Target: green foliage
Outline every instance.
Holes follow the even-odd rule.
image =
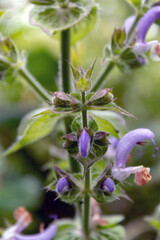
[[[126,38],[126,34],[124,29],[115,29],[115,31],[113,33],[111,43],[112,50],[113,54],[118,54],[120,53],[120,49],[123,45],[124,42]]]
[[[130,4],[132,4],[130,5],[137,9],[142,9],[143,5],[145,1],[141,0],[125,0]]]
[[[105,239],[114,240],[124,240],[125,238],[125,231],[123,227],[117,224],[123,220],[125,218],[121,215],[114,215],[112,216],[104,216],[104,218],[107,222],[107,224],[102,226],[96,226],[96,228],[92,230],[89,240],[107,240]],[[68,220],[66,220],[58,221],[58,230],[56,235],[54,239],[57,240],[61,240],[62,238],[65,240],[84,240],[82,230],[79,229],[80,222],[79,219],[74,219],[74,221]]]
[[[96,24],[97,20],[97,8],[95,5],[91,10],[89,14],[81,21],[76,24],[72,27],[72,44],[75,45],[75,43],[79,40],[80,40],[86,36],[86,34],[89,34],[94,28]]]
[[[100,131],[104,131],[110,133],[111,135],[116,137],[117,138],[118,138],[118,134],[115,128],[110,122],[103,118],[96,116],[98,115],[93,115],[94,118],[98,126],[98,130]]]
[[[136,68],[141,67],[144,63],[142,62],[146,62],[145,57],[143,56],[138,57],[133,53],[131,48],[127,48],[121,53],[119,61],[118,60],[117,65],[120,70],[120,71],[128,73],[132,70]]]
[[[5,183],[0,189],[0,211],[1,213],[6,211],[7,212],[15,210],[17,207],[22,205],[27,207],[28,208],[34,208],[40,201],[40,196],[42,192],[40,182],[34,177],[29,175],[27,176],[14,175],[10,175],[6,174],[8,175],[6,179],[5,180],[5,176],[3,176],[3,181],[4,179]]]
[[[43,111],[43,109],[38,109],[40,110],[33,111],[29,113],[22,119],[19,127],[17,136],[16,140],[4,153],[5,156],[15,152],[28,144],[32,143],[46,136],[52,132],[54,127],[58,120],[60,116],[59,114],[54,113],[50,111]]]
[[[146,217],[145,216],[145,220],[159,232],[160,235],[160,205],[158,205],[155,210],[154,214],[152,216]]]
[[[53,2],[51,1],[44,1],[44,4],[42,4],[38,6],[37,3],[42,1],[35,1],[36,6],[32,8],[30,19],[31,24],[38,26],[48,34],[53,35],[55,31],[65,30],[66,29],[71,27],[80,21],[88,15],[92,9],[93,3],[91,0],[87,1],[88,0],[83,0],[80,2],[74,1],[70,1],[66,5],[65,3],[61,3],[58,1]],[[47,2],[48,4],[45,3]]]
[[[7,81],[5,82],[12,83],[17,78],[18,72],[19,67],[23,64],[24,64],[24,56],[20,56],[20,55],[15,45],[10,38],[6,37],[7,38],[1,38],[0,41],[0,70],[1,74],[0,79],[5,80]]]

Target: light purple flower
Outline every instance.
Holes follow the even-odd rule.
[[[14,212],[18,215],[14,217],[17,220],[15,224],[5,230],[2,235],[2,240],[51,240],[55,235],[57,231],[57,227],[55,224],[51,224],[42,232],[36,234],[30,235],[24,235],[20,233],[31,223],[31,215],[22,207],[20,207]]]
[[[109,159],[113,159],[115,156],[116,148],[119,142],[119,141],[120,140],[115,137],[111,136],[109,139],[110,144],[109,145],[107,150],[104,156],[105,157]]]
[[[123,26],[125,30],[125,33],[128,34],[131,29],[132,25],[133,25],[136,18],[136,16],[134,15],[130,16],[125,20],[125,21]]]
[[[115,190],[115,186],[113,180],[112,179],[108,177],[109,178],[107,178],[103,181],[101,185],[101,189],[105,192],[111,193]]]
[[[91,147],[91,137],[88,132],[84,129],[83,129],[79,138],[79,152],[80,156],[84,158],[88,157],[89,152]]]
[[[154,140],[154,136],[153,132],[148,129],[140,128],[141,129],[136,129],[126,134],[120,141],[117,147],[116,152],[114,165],[112,169],[112,174],[114,178],[120,181],[122,181],[130,176],[130,174],[134,174],[142,171],[144,167],[142,165],[135,167],[126,167],[127,159],[128,156],[133,147],[138,143],[140,143],[141,144],[144,140],[151,139],[155,146],[155,150],[157,153],[157,148]],[[148,172],[150,171],[149,167],[148,169],[147,168]]]
[[[71,188],[71,184],[66,177],[61,177],[63,178],[60,178],[57,184],[57,190],[60,194],[61,193],[69,192],[69,191]]]
[[[157,40],[146,42],[145,43],[145,38],[150,27],[156,20],[160,18],[160,6],[154,6],[147,12],[144,15],[140,20],[138,27],[137,35],[137,39],[135,44],[133,48],[133,52],[138,55],[144,54],[149,50],[159,44]],[[155,53],[156,55],[156,50]]]

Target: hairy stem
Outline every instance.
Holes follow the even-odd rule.
[[[51,96],[39,82],[29,73],[26,69],[20,68],[18,72],[20,76],[24,78],[26,81],[32,88],[37,95],[43,100],[49,104],[51,100]]]
[[[69,93],[71,89],[70,78],[70,69],[69,65],[67,61],[70,61],[70,51],[71,47],[70,38],[70,29],[66,29],[68,30],[61,31],[61,66],[60,71],[61,69],[62,82],[63,90],[65,93]],[[69,155],[69,160],[70,168],[72,173],[78,172],[80,171],[80,167],[78,161],[73,158],[70,156]],[[70,133],[71,131],[71,126],[72,118],[70,117],[66,117],[64,120],[65,127],[66,133]]]
[[[68,29],[61,32],[61,66],[62,82],[63,90],[65,93],[69,93],[71,89],[70,78],[70,69],[69,65],[67,61],[70,61],[70,43],[71,39],[70,34],[70,29]]]
[[[83,232],[86,240],[89,239],[90,231],[90,198],[89,194],[90,188],[90,168],[89,168],[85,176],[85,195],[84,199],[83,218]],[[82,92],[82,116],[83,128],[87,127],[87,109],[85,107],[85,92]]]
[[[115,65],[114,62],[110,62],[104,70],[100,75],[96,81],[92,89],[92,92],[96,92],[104,83],[104,81],[109,75]]]
[[[113,69],[115,65],[115,63],[114,62],[110,62],[106,67],[102,73],[100,74],[95,82],[94,87],[93,85],[92,92],[93,92],[97,91],[102,85],[103,87],[104,82],[109,75],[110,73]],[[141,14],[137,14],[137,15],[129,32],[127,38],[126,43],[129,43],[134,31],[135,31],[136,28],[138,23],[141,16]]]
[[[89,239],[90,231],[90,198],[89,194],[90,188],[90,168],[89,168],[86,174],[85,179],[85,192],[86,194],[84,200],[84,207],[83,222],[83,227],[84,235],[86,240]]]

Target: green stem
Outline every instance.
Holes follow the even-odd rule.
[[[85,195],[86,193],[84,200],[84,208],[83,223],[83,227],[84,235],[86,240],[89,239],[90,231],[90,198],[89,194],[90,188],[90,168],[89,168],[86,174],[85,179]]]
[[[85,92],[82,92],[82,116],[83,128],[86,127],[87,127],[87,110],[85,106]]]
[[[96,81],[92,89],[92,92],[96,92],[103,84],[104,80],[105,80],[112,70],[115,64],[113,63],[115,62],[110,62],[104,70],[100,75]]]
[[[85,195],[84,199],[83,220],[83,230],[85,238],[87,240],[89,239],[90,231],[90,198],[89,194],[90,190],[90,168],[89,168],[85,176]],[[83,128],[87,127],[87,110],[85,106],[85,92],[82,92],[82,116]]]
[[[65,93],[69,93],[70,91],[70,69],[69,65],[67,61],[70,61],[70,46],[71,42],[70,29],[68,29],[61,32],[61,65],[62,81],[63,90]]]
[[[67,61],[70,61],[70,51],[71,47],[70,40],[71,38],[70,33],[70,29],[66,29],[68,30],[61,31],[61,66],[60,71],[61,69],[62,82],[63,90],[65,93],[69,93],[71,89],[70,82],[70,69],[69,65]],[[72,173],[75,173],[80,171],[80,167],[78,161],[73,158],[70,156],[69,155],[69,160],[70,168]],[[71,132],[71,128],[72,118],[70,117],[66,117],[64,120],[66,133],[70,133]]]
[[[32,88],[37,95],[43,100],[49,104],[51,100],[51,96],[43,87],[28,71],[25,69],[21,68],[18,70],[18,74],[19,73],[21,77],[23,77],[26,81]]]
[[[98,78],[95,82],[94,87],[93,85],[92,92],[98,91],[97,90],[102,86],[103,86],[104,81],[109,75],[115,65],[115,63],[114,62],[110,62],[106,67],[103,72],[102,72]],[[133,24],[128,34],[127,38],[126,43],[129,43],[130,40],[134,31],[137,26],[138,23],[141,16],[141,13],[137,14],[137,15]]]

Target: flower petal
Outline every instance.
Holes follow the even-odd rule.
[[[91,137],[88,132],[84,129],[83,129],[79,138],[79,153],[81,157],[86,158],[88,155],[90,150],[91,144]]]
[[[142,128],[138,129],[136,129],[132,131],[131,131],[124,136],[120,141],[117,147],[116,152],[114,167],[120,168],[124,168],[126,166],[127,158],[129,154],[132,149],[138,142],[143,142],[141,141],[149,139],[153,140],[154,136],[154,133],[148,129]]]
[[[143,167],[143,165],[139,165],[141,166],[134,167],[118,168],[113,167],[112,170],[112,174],[114,178],[120,181],[122,181],[129,177],[131,174],[134,174],[138,171],[142,171]]]
[[[57,226],[55,224],[51,224],[49,227],[42,232],[37,234],[29,235],[18,234],[14,236],[16,237],[12,238],[15,240],[51,240],[55,235],[57,231]]]
[[[137,42],[143,43],[145,42],[145,38],[148,31],[150,27],[156,20],[160,18],[160,6],[154,6],[156,7],[152,7],[149,11],[147,11],[141,19],[138,26],[137,37]]]
[[[148,51],[153,47],[158,44],[158,41],[156,40],[152,41],[150,41],[146,43],[147,42],[138,42],[134,44],[136,45],[134,45],[132,50],[135,54],[139,55],[143,55],[144,54]]]

